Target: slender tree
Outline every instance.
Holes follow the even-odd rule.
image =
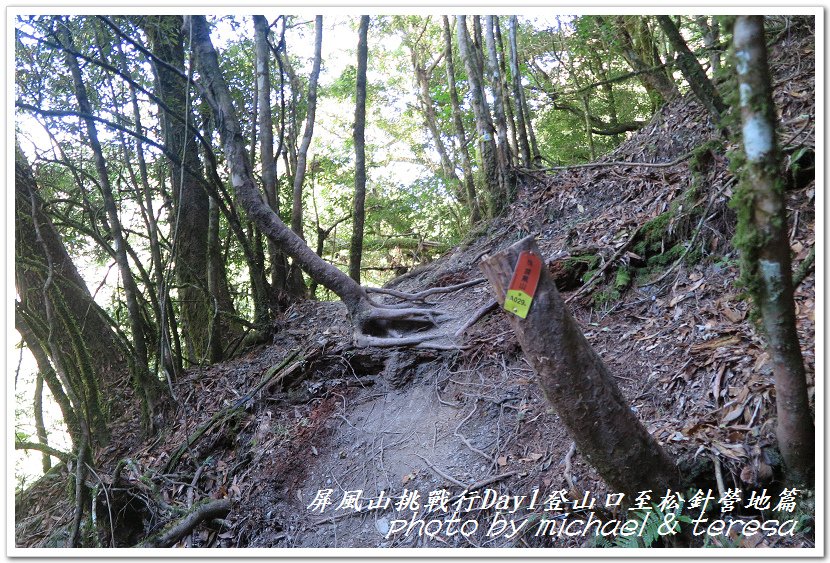
[[[148,356],[138,288],[131,271],[118,210],[113,191],[106,162],[100,142],[86,88],[76,56],[70,51],[74,51],[72,37],[65,21],[57,20],[57,24],[62,43],[68,48],[64,53],[65,61],[71,73],[74,93],[86,128],[87,139],[92,150],[110,232],[113,239],[117,263],[122,280],[127,307],[129,314],[134,353],[135,373],[145,408],[144,422],[148,431],[152,425],[152,416],[156,409],[161,392],[160,381],[151,375],[148,368]]]
[[[768,65],[763,16],[739,16],[735,22],[733,35],[735,64],[739,86],[743,145],[746,157],[741,187],[736,195],[734,204],[738,211],[738,226],[736,241],[741,249],[743,274],[762,317],[771,355],[775,379],[778,443],[784,459],[789,480],[794,483],[810,484],[814,473],[815,432],[810,413],[806,376],[796,326],[786,209],[784,179],[781,157],[775,136],[776,118]]]
[[[459,14],[456,18],[457,35],[460,55],[465,64],[470,90],[470,96],[475,117],[476,129],[478,134],[481,163],[488,193],[488,209],[491,216],[495,216],[503,212],[506,206],[506,191],[502,170],[500,166],[494,137],[495,129],[485,100],[483,86],[483,77],[480,69],[478,53],[473,48],[467,29],[465,16]]]
[[[214,318],[222,323],[223,336],[230,340],[236,331],[227,320],[236,312],[227,284],[223,263],[209,263],[218,256],[208,253],[210,218],[209,195],[204,188],[205,179],[200,176],[199,144],[194,133],[194,119],[186,84],[182,79],[184,68],[184,37],[182,31],[182,15],[146,16],[138,20],[149,39],[155,63],[153,67],[158,98],[166,107],[159,110],[165,145],[177,160],[170,160],[170,178],[174,208],[172,232],[174,236],[174,263],[181,313],[181,325],[189,363],[198,364],[216,353],[208,350],[211,340],[210,328]],[[216,274],[209,288],[207,277],[210,269]]]
[[[442,16],[445,66],[457,146],[457,152],[460,156],[462,168],[464,175],[464,183],[467,203],[470,215],[470,224],[474,225],[481,220],[481,212],[476,190],[468,148],[468,141],[465,131],[459,97],[456,85],[455,67],[453,57],[451,28],[448,16]]]
[[[313,66],[309,80],[307,99],[307,110],[305,126],[301,144],[297,154],[297,161],[293,186],[293,202],[291,220],[292,230],[304,239],[303,228],[303,184],[306,172],[306,166],[309,147],[312,139],[315,122],[318,78],[320,73],[322,53],[322,16],[318,15],[315,19],[315,34]]]
[[[355,149],[355,187],[353,213],[353,228],[351,241],[349,267],[349,276],[360,284],[360,272],[362,257],[365,214],[366,184],[365,143],[367,71],[368,53],[367,37],[370,20],[369,16],[361,16],[358,36],[356,90],[355,117],[353,129],[353,137]]]
[[[518,20],[517,16],[511,15],[508,21],[508,32],[509,54],[513,98],[516,104],[516,121],[518,132],[518,142],[522,163],[528,167],[532,164],[531,153],[528,135],[528,121],[522,101],[523,95],[523,88],[521,82],[521,76],[519,71],[517,34]]]
[[[508,167],[512,164],[512,155],[510,154],[505,106],[505,97],[503,89],[503,83],[498,60],[495,35],[495,17],[488,14],[485,18],[484,34],[487,53],[487,57],[490,80],[490,89],[493,94],[493,104],[498,141],[497,146],[497,154],[499,161],[499,166],[503,176]],[[506,193],[507,202],[509,203],[510,195]]]
[[[277,185],[277,162],[274,150],[273,119],[271,100],[272,85],[270,69],[269,24],[264,16],[254,14],[256,68],[260,141],[259,150],[264,193],[268,204],[279,215],[279,199]],[[286,275],[285,258],[269,238],[268,243],[269,260],[271,267],[271,283],[272,291],[282,295],[286,290]]]

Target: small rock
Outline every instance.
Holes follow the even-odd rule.
[[[387,518],[383,517],[375,521],[375,525],[377,530],[384,536],[388,533],[390,528],[390,524]]]

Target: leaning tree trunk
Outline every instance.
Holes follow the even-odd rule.
[[[677,64],[690,87],[697,97],[710,113],[715,123],[719,121],[726,107],[713,83],[707,76],[705,71],[698,60],[689,48],[671,17],[664,15],[658,15],[657,19],[660,25],[678,56]]]
[[[349,275],[355,282],[360,283],[360,270],[362,258],[365,215],[366,181],[365,146],[366,98],[366,89],[368,53],[367,39],[369,23],[369,16],[362,16],[360,22],[357,56],[358,60],[356,82],[356,98],[353,137],[355,148],[355,188],[353,214],[353,228],[350,248]]]
[[[675,465],[634,414],[602,360],[591,347],[560,296],[531,235],[485,260],[480,266],[491,285],[496,298],[502,306],[522,251],[530,252],[541,270],[537,288],[525,319],[509,313],[508,317],[526,357],[537,374],[540,385],[581,452],[612,489],[630,496],[649,489],[655,491],[678,490],[679,474]]]
[[[787,222],[784,179],[780,154],[775,137],[776,115],[772,94],[762,16],[739,16],[735,22],[733,38],[740,97],[743,144],[746,156],[741,187],[735,197],[738,219],[737,241],[742,252],[742,268],[755,302],[761,313],[773,363],[778,421],[777,437],[791,483],[810,484],[814,473],[815,432],[810,413],[806,376],[796,327]]]

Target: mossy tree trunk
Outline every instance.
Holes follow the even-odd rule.
[[[742,273],[762,317],[772,360],[775,379],[778,441],[790,483],[810,484],[814,473],[815,431],[810,412],[806,376],[796,327],[786,210],[784,178],[780,153],[775,137],[776,117],[772,94],[762,16],[739,16],[735,22],[733,39],[735,62],[739,86],[743,145],[746,157],[741,186],[733,201],[739,215],[736,242],[742,253]]]
[[[689,48],[686,42],[681,35],[677,26],[670,16],[658,15],[657,20],[677,54],[677,64],[690,87],[697,97],[710,113],[715,121],[719,121],[726,107],[713,83],[707,76],[705,71],[698,60]]]

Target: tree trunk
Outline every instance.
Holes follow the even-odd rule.
[[[664,72],[651,68],[654,66],[646,63],[636,49],[632,38],[626,27],[625,21],[622,16],[617,16],[613,23],[607,23],[601,16],[595,16],[599,25],[607,29],[611,29],[621,53],[633,70],[640,73],[638,76],[646,89],[657,94],[665,101],[672,99],[677,93],[677,88]]]
[[[408,323],[416,330],[435,325],[438,317],[433,310],[414,308],[395,308],[372,304],[364,289],[346,274],[317,255],[292,229],[288,228],[263,200],[256,186],[251,165],[246,154],[242,132],[229,90],[220,70],[216,53],[211,41],[205,16],[187,16],[184,25],[193,24],[193,43],[202,84],[208,94],[219,126],[219,133],[237,199],[251,218],[267,236],[280,246],[281,250],[306,270],[313,280],[335,292],[342,300],[351,317],[359,345],[397,346],[422,344],[436,336],[429,334],[421,334],[402,338],[392,334],[401,328],[401,322]]]
[[[355,119],[353,131],[353,136],[355,148],[355,188],[353,214],[353,226],[350,250],[349,269],[349,275],[355,282],[360,283],[360,270],[362,257],[365,214],[366,182],[365,143],[367,69],[368,53],[367,37],[370,17],[361,15],[357,54],[358,58],[356,82],[356,92]]]
[[[43,387],[44,377],[42,372],[38,371],[36,378],[36,383],[33,400],[33,413],[38,443],[48,447],[48,435],[43,417]],[[51,459],[48,453],[42,452],[42,470],[45,475],[51,468]]]
[[[269,25],[265,17],[260,15],[254,15],[257,87],[259,111],[260,151],[260,160],[262,172],[263,189],[268,203],[272,210],[279,215],[279,200],[277,184],[277,163],[274,148],[271,96],[272,88],[269,63],[270,53],[268,41]],[[271,296],[273,304],[283,300],[279,298],[286,292],[286,276],[285,258],[269,238],[268,243],[269,262],[271,267],[271,289],[276,295]],[[284,125],[284,115],[281,114],[281,119]]]
[[[740,96],[743,144],[746,157],[741,187],[735,197],[739,223],[736,238],[742,253],[742,270],[755,302],[761,313],[773,363],[778,421],[777,434],[789,482],[811,486],[814,472],[815,428],[811,418],[806,377],[796,326],[787,223],[784,180],[781,158],[775,137],[776,115],[772,94],[762,16],[738,16],[735,22],[733,37]]]
[[[210,326],[217,306],[225,315],[221,317],[223,337],[231,341],[237,329],[230,324],[228,315],[234,315],[234,305],[223,274],[218,276],[213,287],[216,293],[210,294],[207,280],[209,268],[224,268],[224,263],[210,265],[208,251],[209,207],[209,195],[202,186],[204,179],[196,175],[201,169],[196,137],[189,128],[195,124],[186,85],[182,83],[181,76],[171,69],[184,70],[184,39],[182,31],[182,16],[149,16],[141,22],[150,41],[153,54],[172,68],[159,64],[154,65],[158,96],[170,111],[159,108],[165,146],[180,159],[180,164],[171,161],[170,175],[174,206],[174,263],[181,314],[181,327],[190,364],[199,364],[212,353],[208,348],[211,341]]]
[[[494,16],[494,32],[497,49],[498,61],[501,78],[501,90],[504,102],[504,106],[506,114],[510,145],[509,146],[509,151],[511,155],[511,163],[517,162],[519,157],[518,132],[515,118],[514,101],[510,97],[511,88],[508,83],[507,56],[500,24],[500,20],[498,16]]]
[[[32,172],[21,151],[16,147],[15,164],[15,282],[21,305],[16,310],[16,325],[38,361],[41,372],[47,376],[48,354],[78,417],[65,419],[78,440],[90,428],[98,443],[105,443],[108,437],[107,425],[115,420],[116,410],[106,410],[110,418],[105,418],[101,404],[102,396],[110,397],[114,401],[124,401],[127,392],[125,380],[127,356],[99,307],[94,302],[55,228],[43,211],[43,206]],[[41,350],[45,351],[41,359],[36,352]],[[59,400],[63,393],[52,393]],[[51,388],[54,383],[47,377]]]
[[[709,53],[710,61],[710,69],[714,78],[720,69],[720,53],[718,48],[719,30],[719,22],[717,16],[712,16],[710,25],[708,16],[698,16],[696,20],[704,39],[704,45]]]
[[[726,108],[714,84],[710,81],[700,63],[691,51],[680,33],[678,28],[669,16],[658,15],[657,19],[661,27],[674,48],[678,55],[677,64],[690,87],[701,102],[709,111],[715,122],[720,121],[721,115]]]
[[[490,87],[493,94],[493,104],[498,141],[497,148],[500,168],[504,173],[511,164],[512,158],[509,146],[503,87],[503,82],[498,60],[494,26],[495,26],[495,17],[489,14],[485,19],[485,28],[484,32],[490,78]],[[511,194],[504,192],[509,204],[511,198]]]
[[[532,163],[527,127],[527,119],[524,109],[524,105],[521,100],[523,96],[518,60],[517,31],[517,16],[511,15],[509,19],[508,28],[508,36],[510,68],[512,76],[512,83],[513,97],[516,107],[516,120],[518,132],[518,141],[522,163],[527,167],[531,167]]]
[[[129,315],[133,342],[136,380],[145,410],[144,423],[148,431],[152,426],[152,421],[162,389],[159,380],[149,373],[148,359],[141,308],[138,301],[139,291],[130,269],[119,215],[102,149],[98,137],[94,120],[90,117],[84,117],[88,141],[92,150],[105,210],[109,224],[118,266],[124,288],[125,298]],[[81,113],[91,116],[93,112],[76,57],[67,51],[65,55],[65,60],[72,76],[74,93]],[[62,41],[69,49],[73,49],[71,36],[66,26],[61,26]]]
[[[322,35],[322,16],[317,15],[315,19],[315,37],[313,67],[309,80],[309,85],[307,97],[307,107],[306,122],[302,140],[297,156],[297,162],[293,185],[292,230],[303,239],[303,184],[306,171],[306,164],[309,147],[312,139],[315,119],[317,92],[317,86],[321,63]]]
[[[491,217],[495,217],[504,211],[507,203],[504,197],[502,174],[499,166],[497,152],[494,137],[494,127],[485,101],[481,74],[479,72],[476,53],[472,49],[466,26],[466,17],[460,14],[456,19],[460,57],[464,62],[468,77],[471,98],[479,141],[481,163],[488,192],[488,209]]]
[[[459,98],[456,86],[455,71],[452,52],[452,42],[450,22],[447,16],[442,16],[444,44],[444,57],[454,125],[458,146],[457,151],[460,156],[464,177],[466,200],[470,215],[470,226],[474,225],[481,220],[480,207],[478,202],[468,148],[468,143],[465,132]]]
[[[42,345],[40,340],[29,326],[21,312],[21,302],[15,302],[15,328],[20,335],[36,361],[40,376],[42,376],[60,409],[63,420],[74,446],[78,445],[82,436],[77,415],[78,409],[82,409],[82,405],[73,406],[72,401],[65,391],[48,355]]]
[[[677,469],[664,451],[636,417],[602,360],[590,346],[562,300],[536,246],[533,237],[526,237],[505,250],[483,261],[479,265],[492,286],[494,295],[500,304],[504,304],[506,291],[522,251],[528,251],[540,262],[541,276],[528,314],[524,320],[508,312],[508,317],[526,357],[537,374],[539,383],[582,454],[612,489],[633,498],[638,492],[650,489],[654,491],[678,490],[679,476]]]

